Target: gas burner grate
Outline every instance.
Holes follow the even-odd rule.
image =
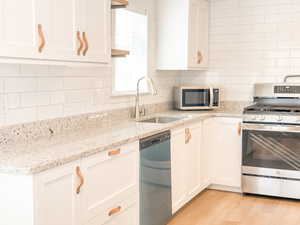
[[[277,106],[271,105],[273,106],[261,105],[252,105],[254,106],[250,106],[244,109],[244,113],[289,113],[291,114],[296,113],[300,113],[300,107],[298,106],[292,107],[294,106]]]

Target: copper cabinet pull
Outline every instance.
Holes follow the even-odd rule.
[[[109,152],[108,151],[108,156],[115,156],[120,154],[121,152],[121,150],[119,149],[115,149],[117,150],[113,150]]]
[[[203,60],[203,56],[200,50],[199,52],[198,50],[197,55],[197,63],[200,64],[201,64]]]
[[[39,54],[40,53],[42,52],[44,47],[46,43],[44,34],[43,29],[41,24],[38,24],[38,32],[40,39],[40,44],[38,50]]]
[[[185,144],[188,144],[190,141],[192,137],[191,133],[189,128],[186,128],[185,131]]]
[[[82,35],[85,46],[85,48],[83,52],[83,56],[86,56],[87,51],[88,53],[89,45],[87,37],[86,32],[83,32]]]
[[[84,177],[80,169],[80,167],[76,167],[76,173],[80,181],[80,182],[76,190],[76,193],[79,194],[81,190],[82,185],[83,187],[84,181]]]
[[[118,207],[113,209],[109,211],[108,215],[111,216],[115,214],[120,213],[120,212],[122,209],[122,207],[120,206]]]
[[[241,136],[242,129],[241,122],[239,122],[238,127],[238,136]]]
[[[84,46],[84,44],[81,38],[81,34],[80,31],[77,31],[77,38],[80,44],[80,45],[77,51],[77,55],[80,56],[81,54],[81,52]]]

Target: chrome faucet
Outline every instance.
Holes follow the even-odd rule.
[[[136,121],[139,121],[140,119],[141,114],[144,113],[145,115],[145,109],[141,110],[140,105],[140,85],[141,81],[145,79],[147,81],[151,91],[151,95],[157,95],[157,90],[152,79],[148,77],[141,77],[137,82],[136,96],[135,109],[135,117]]]

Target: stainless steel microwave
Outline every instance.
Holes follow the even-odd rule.
[[[219,88],[207,87],[175,87],[174,90],[175,102],[175,106],[177,109],[184,110],[195,110],[208,109],[212,109],[220,107],[220,90]]]

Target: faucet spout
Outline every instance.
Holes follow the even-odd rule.
[[[137,82],[136,96],[135,109],[135,117],[136,121],[139,121],[140,119],[141,113],[142,113],[140,109],[140,85],[141,81],[145,79],[148,83],[148,85],[151,91],[151,95],[157,95],[157,93],[158,93],[153,81],[151,78],[144,76],[145,77],[141,77]]]

